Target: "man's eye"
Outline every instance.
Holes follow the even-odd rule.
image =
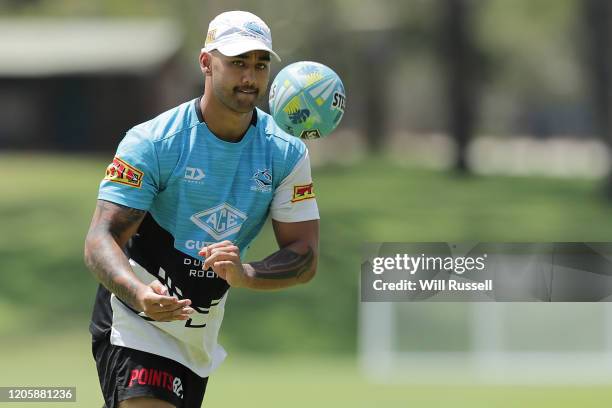
[[[267,65],[265,64],[257,64],[257,69],[261,70],[265,70],[267,67]]]
[[[244,64],[244,62],[240,60],[234,60],[236,61],[232,61],[232,64],[236,66],[243,66]]]

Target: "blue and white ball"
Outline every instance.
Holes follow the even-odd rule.
[[[301,61],[289,65],[280,71],[274,80],[270,88],[269,103],[270,112],[278,126],[291,135],[304,139],[317,139],[327,136],[337,127],[341,120],[345,109],[345,91],[341,79],[333,70],[323,64],[307,61]]]

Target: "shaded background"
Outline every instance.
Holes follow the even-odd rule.
[[[358,285],[361,241],[610,241],[612,223],[609,186],[611,125],[610,5],[604,0],[534,0],[286,1],[143,1],[3,0],[0,4],[0,247],[0,385],[78,385],[79,406],[98,406],[101,400],[88,348],[87,325],[96,283],[82,263],[82,244],[95,203],[97,186],[118,142],[129,128],[203,92],[197,59],[210,19],[224,10],[249,9],[269,23],[282,63],[273,65],[272,77],[286,64],[301,60],[316,60],[333,68],[343,80],[347,93],[347,110],[339,129],[328,138],[309,143],[322,220],[321,261],[317,279],[303,287],[272,293],[235,290],[230,294],[221,340],[232,356],[213,380],[207,398],[208,406],[234,406],[261,401],[255,406],[369,406],[372,402],[395,408],[411,403],[421,406],[594,406],[612,395],[604,380],[575,386],[452,386],[453,380],[438,372],[439,382],[423,386],[368,379],[358,365],[360,350]],[[427,305],[398,313],[396,348],[471,349],[462,306]],[[590,349],[605,353],[607,317],[575,305],[573,314],[545,330],[539,343],[543,350],[573,329],[582,335],[563,342],[562,352],[583,347],[578,338],[597,338]],[[275,249],[269,224],[249,253],[252,261]],[[559,313],[552,309],[512,332],[524,341],[530,330]],[[512,322],[533,314],[534,309],[520,309]],[[451,334],[461,332],[461,345]],[[576,330],[578,320],[589,324]]]

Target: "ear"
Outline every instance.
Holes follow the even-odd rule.
[[[212,58],[211,54],[205,51],[201,51],[199,58],[200,67],[202,72],[205,76],[211,75],[212,71]]]

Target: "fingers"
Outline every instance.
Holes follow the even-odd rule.
[[[204,247],[199,251],[199,255],[205,257],[207,257],[211,255],[214,251],[218,249],[225,248],[224,250],[229,250],[226,248],[230,247],[239,252],[239,248],[232,243],[234,242],[227,240],[219,242]]]
[[[220,278],[225,280],[229,283],[228,279],[229,279],[231,274],[229,273],[230,269],[235,267],[235,263],[232,261],[216,261],[212,266],[213,270]]]
[[[186,320],[190,318],[190,315],[196,311],[190,307],[184,307],[176,310],[157,314],[155,320],[159,321],[166,322],[177,320]]]
[[[154,280],[154,281],[149,284],[149,285],[153,290],[156,293],[160,295],[167,295],[168,291],[166,287],[158,280]]]
[[[198,255],[205,257],[202,269],[207,270],[212,269],[220,278],[225,280],[229,285],[237,287],[244,286],[245,275],[240,255],[240,248],[227,240],[221,242],[215,243],[202,248]]]
[[[200,255],[205,257],[205,261],[202,269],[206,269],[211,268],[215,261],[224,260],[233,260],[239,262],[240,258],[240,249],[230,241],[224,241],[201,248]]]
[[[189,306],[191,301],[187,299],[179,301],[174,305],[165,306],[158,303],[151,303],[144,310],[145,315],[157,321],[187,320],[195,311],[195,310]]]
[[[221,261],[228,261],[235,264],[241,263],[239,254],[235,252],[218,251],[206,258],[203,267],[204,270],[212,268],[216,273],[215,264]]]
[[[147,316],[157,321],[161,321],[184,320],[188,319],[190,314],[194,313],[194,309],[190,307],[191,303],[190,299],[179,299],[175,296],[168,296],[168,290],[160,281],[156,280],[149,284],[149,290],[145,293],[144,298],[142,303],[143,307],[143,313]]]
[[[188,305],[192,302],[188,299],[184,299],[180,300],[176,297],[157,295],[156,297],[152,297],[152,302],[157,304],[162,307],[166,307],[171,308],[174,306],[178,307]],[[185,302],[190,302],[186,304]]]
[[[180,301],[174,296],[169,296],[167,287],[162,284],[159,280],[155,280],[148,285],[152,289],[155,294],[160,295],[159,297],[149,296],[148,299],[152,302],[156,302],[163,306],[171,306],[176,304]]]

